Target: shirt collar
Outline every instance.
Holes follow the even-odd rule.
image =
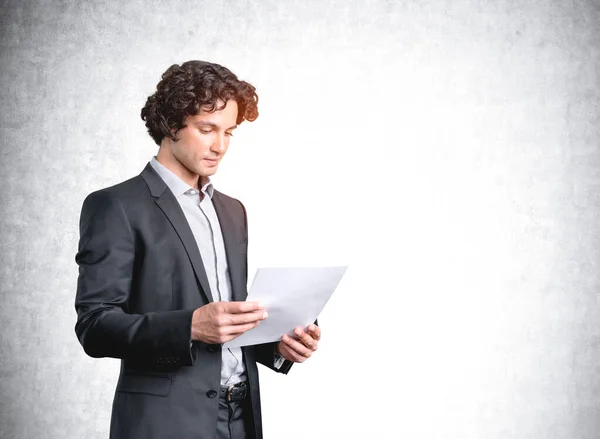
[[[175,196],[178,197],[194,189],[182,180],[179,177],[166,167],[156,160],[156,157],[152,157],[150,163],[153,168],[159,175]],[[209,177],[207,177],[207,183],[205,183],[201,189],[202,192],[211,199],[214,192],[214,187]]]

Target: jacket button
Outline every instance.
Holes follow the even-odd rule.
[[[215,398],[217,395],[217,391],[215,389],[211,389],[206,393],[209,398]]]
[[[213,353],[217,351],[218,349],[217,350],[217,345],[209,345],[207,349],[208,349],[209,352]]]

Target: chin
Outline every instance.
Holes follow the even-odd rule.
[[[199,170],[198,175],[202,176],[203,177],[209,177],[213,176],[216,172],[217,171],[217,167],[215,166],[214,168],[204,169]]]

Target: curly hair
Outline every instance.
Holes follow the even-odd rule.
[[[156,92],[149,97],[141,111],[141,117],[144,121],[150,135],[159,146],[163,138],[167,137],[175,141],[177,132],[186,126],[184,122],[186,116],[198,114],[202,109],[211,112],[223,109],[228,100],[235,100],[238,105],[238,113],[236,123],[239,124],[245,120],[254,121],[258,116],[258,97],[253,86],[247,82],[238,80],[237,76],[226,68],[218,64],[201,61],[188,61],[180,65],[174,64],[166,70],[157,86]]]

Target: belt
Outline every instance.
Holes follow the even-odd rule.
[[[247,382],[240,382],[226,387],[222,386],[220,388],[221,397],[225,399],[226,401],[231,402],[239,401],[243,400],[247,397],[248,393],[248,386]]]

